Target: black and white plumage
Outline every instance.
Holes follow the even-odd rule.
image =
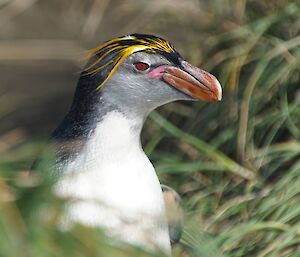
[[[128,36],[117,38],[107,42],[92,51],[90,55],[90,60],[79,79],[73,102],[69,112],[61,124],[52,135],[52,139],[57,148],[57,156],[55,169],[60,176],[54,190],[58,196],[73,199],[67,206],[66,215],[67,223],[77,222],[90,226],[104,228],[109,235],[127,242],[151,249],[158,249],[171,256],[168,226],[164,200],[160,184],[153,166],[143,151],[140,140],[140,134],[147,115],[155,108],[172,101],[181,100],[192,100],[217,101],[221,99],[222,89],[217,79],[212,75],[191,65],[182,59],[171,44],[161,38],[148,35],[134,34]]]

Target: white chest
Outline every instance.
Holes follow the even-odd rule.
[[[132,126],[129,121],[120,113],[113,112],[107,115],[95,130],[77,157],[72,162],[65,165],[64,174],[57,184],[55,190],[56,194],[63,197],[71,197],[74,201],[68,207],[68,216],[70,220],[92,226],[104,227],[110,234],[129,242],[153,248],[160,248],[169,254],[170,250],[168,231],[165,215],[165,208],[160,184],[154,169],[141,147],[139,138],[140,128]]]

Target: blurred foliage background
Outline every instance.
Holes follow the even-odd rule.
[[[31,164],[40,154],[49,135],[63,117],[70,104],[80,70],[84,62],[84,51],[114,37],[135,32],[159,35],[173,43],[181,54],[192,63],[215,74],[223,86],[224,93],[222,102],[213,104],[176,102],[163,107],[150,115],[143,132],[143,144],[145,150],[154,164],[162,182],[175,188],[182,197],[186,215],[185,231],[180,244],[174,247],[174,256],[228,257],[241,256],[273,257],[286,256],[300,256],[300,35],[300,1],[276,0],[265,1],[251,0],[154,0],[150,1],[144,0],[0,0],[0,177],[0,256],[155,256],[127,246],[112,245],[99,233],[78,225],[69,231],[63,231],[56,226],[62,204],[61,200],[52,197],[50,188],[51,182],[46,173],[30,177],[26,176]]]

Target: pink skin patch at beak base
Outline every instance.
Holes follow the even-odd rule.
[[[152,78],[156,78],[161,79],[163,75],[165,72],[165,68],[169,66],[166,65],[161,65],[163,66],[160,66],[154,69],[150,72],[146,74],[147,77]]]

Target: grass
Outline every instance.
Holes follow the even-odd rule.
[[[173,103],[152,113],[146,124],[143,136],[144,148],[156,167],[162,182],[175,188],[182,197],[186,215],[185,230],[180,244],[174,247],[174,256],[225,256],[231,257],[246,256],[267,257],[300,256],[300,61],[300,39],[299,35],[300,5],[297,1],[270,1],[264,4],[256,1],[242,1],[229,11],[227,7],[220,8],[220,1],[210,1],[205,8],[214,9],[210,18],[215,21],[201,28],[201,36],[208,34],[205,52],[202,48],[202,66],[218,76],[224,89],[223,101],[215,104],[193,103]],[[27,140],[1,152],[0,161],[1,178],[0,185],[0,256],[158,256],[125,246],[112,244],[104,239],[102,234],[79,225],[68,231],[61,231],[56,225],[63,202],[52,197],[50,189],[51,179],[42,174],[28,178],[25,173],[33,159],[38,155],[44,143],[39,140]],[[192,59],[196,49],[192,47],[185,50],[186,59]],[[194,28],[193,41],[200,42],[198,28]],[[230,11],[235,13],[230,20]]]

